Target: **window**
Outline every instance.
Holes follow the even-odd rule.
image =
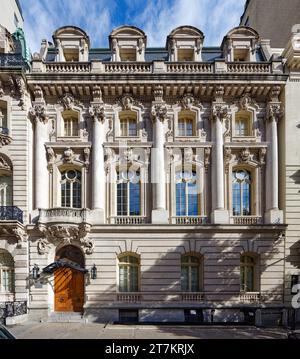
[[[139,265],[140,267],[139,259],[137,256],[129,255],[123,255],[119,257],[119,292],[137,292],[139,289]]]
[[[246,216],[251,215],[251,173],[245,170],[234,170],[232,176],[232,188],[233,216]]]
[[[124,323],[136,323],[139,321],[139,317],[138,310],[120,309],[119,310],[119,322]]]
[[[196,119],[194,114],[188,111],[181,111],[178,118],[178,136],[188,137],[191,136],[195,136],[196,133],[195,128],[195,121]]]
[[[79,49],[77,48],[64,48],[63,52],[64,52],[65,61],[70,62],[78,62],[79,60]]]
[[[76,112],[70,111],[66,111],[63,113],[64,127],[64,136],[69,137],[75,137],[79,135],[78,121],[78,116]]]
[[[197,216],[199,213],[199,207],[200,203],[197,183],[197,176],[195,171],[181,171],[176,173],[176,216]]]
[[[120,60],[123,61],[136,61],[136,49],[122,49],[121,47],[120,52]]]
[[[141,201],[140,190],[141,192],[140,183],[140,171],[130,171],[126,170],[118,172],[117,179],[117,216],[140,216]]]
[[[200,265],[201,261],[200,257],[191,255],[185,255],[181,257],[181,290],[187,292],[198,292],[200,288]]]
[[[240,113],[236,115],[235,120],[235,136],[241,136],[239,137],[249,136],[251,131],[250,128],[250,126],[251,118],[249,113],[245,112],[246,113]]]
[[[17,16],[15,12],[14,14],[14,23],[16,28],[20,27],[19,26],[19,21]]]
[[[12,206],[12,177],[11,175],[7,173],[5,174],[0,172],[0,206]]]
[[[0,251],[0,292],[5,293],[13,293],[14,289],[14,264],[13,257],[6,251]]]
[[[77,208],[81,208],[81,174],[79,171],[75,170],[71,169],[73,170],[68,170],[63,172],[61,175],[61,206],[64,207]]]
[[[178,60],[179,62],[190,61],[194,61],[194,50],[192,49],[178,49]]]
[[[245,254],[240,256],[240,288],[242,292],[253,292],[257,290],[257,279],[256,281],[257,273],[257,257],[253,255]]]
[[[120,130],[121,136],[127,137],[136,136],[137,136],[137,123],[136,118],[132,118],[126,117],[128,118],[121,118],[120,121]]]
[[[250,60],[250,53],[249,49],[234,49],[234,62],[249,62]]]
[[[0,107],[0,134],[7,135],[9,134],[8,126],[7,121],[7,112],[6,108],[4,108]]]

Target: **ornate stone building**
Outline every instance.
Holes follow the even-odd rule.
[[[253,29],[246,27],[233,28],[225,37],[219,49],[204,47],[204,34],[192,26],[183,26],[175,29],[168,35],[165,48],[148,48],[146,34],[134,26],[124,26],[113,30],[109,38],[110,49],[91,49],[88,34],[76,27],[68,26],[55,30],[52,44],[43,39],[40,52],[34,55],[29,69],[25,63],[1,62],[0,103],[1,112],[0,157],[0,302],[19,308],[18,302],[27,305],[29,318],[57,320],[56,312],[80,313],[88,321],[175,321],[285,323],[290,303],[284,290],[287,249],[285,245],[287,192],[299,188],[299,181],[288,187],[279,175],[284,173],[289,147],[286,129],[297,132],[297,127],[290,128],[285,113],[292,113],[295,124],[298,83],[290,78],[298,78],[298,33],[293,34],[286,50],[287,61],[272,55],[272,51]],[[290,170],[300,170],[299,162],[296,158]],[[292,143],[294,152],[300,154],[296,140]],[[18,55],[0,54],[1,59]],[[287,99],[286,88],[293,94]],[[299,265],[299,253],[294,259]]]

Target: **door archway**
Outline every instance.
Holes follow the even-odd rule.
[[[54,273],[54,291],[55,295],[54,306],[55,311],[60,312],[83,312],[84,296],[84,274],[77,270],[66,266],[56,269]],[[70,263],[75,263],[84,269],[84,255],[80,249],[72,245],[68,245],[58,250],[56,254],[55,260],[61,260],[70,261]]]

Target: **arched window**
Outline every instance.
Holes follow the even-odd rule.
[[[182,291],[191,292],[198,292],[200,289],[200,278],[201,264],[201,260],[199,256],[191,255],[183,255],[181,258],[181,289]]]
[[[130,170],[131,171],[125,170],[120,170],[117,175],[117,216],[139,216],[141,212],[141,194],[140,175],[140,171],[136,171]]]
[[[187,137],[196,135],[196,127],[195,125],[196,121],[195,114],[191,112],[187,111],[182,111],[179,113],[178,120],[178,136]]]
[[[251,215],[251,174],[248,170],[240,169],[238,170],[234,170],[232,174],[232,208],[233,216],[246,216]]]
[[[69,110],[71,111],[64,111],[62,115],[63,119],[64,127],[64,136],[69,137],[75,137],[79,135],[78,114],[77,112],[73,111]]]
[[[253,292],[258,290],[258,283],[257,274],[258,269],[257,267],[258,263],[258,259],[257,256],[250,254],[243,254],[240,258],[240,288],[242,292]]]
[[[128,112],[124,112],[120,114],[120,136],[124,137],[128,137],[137,136],[137,118],[136,113],[129,111]]]
[[[1,250],[0,251],[0,292],[3,293],[13,293],[14,289],[14,263],[13,258],[7,251]]]
[[[245,111],[241,111],[235,115],[235,136],[240,137],[251,136],[251,113]]]
[[[195,216],[199,215],[200,210],[199,209],[200,205],[198,189],[197,180],[197,176],[195,171],[180,171],[176,173],[176,216]]]
[[[81,172],[74,169],[70,169],[62,172],[61,177],[61,207],[81,208]]]
[[[118,262],[119,267],[119,292],[137,292],[139,289],[139,276],[140,262],[138,257],[134,255],[125,254],[118,257],[119,263]]]

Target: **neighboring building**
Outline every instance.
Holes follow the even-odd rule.
[[[285,262],[290,254],[285,246],[286,220],[298,217],[297,204],[293,211],[296,217],[290,217],[281,210],[287,208],[288,190],[292,191],[291,203],[297,203],[299,162],[297,158],[298,144],[284,136],[297,136],[297,86],[298,67],[297,32],[286,50],[287,68],[282,59],[274,56],[267,42],[261,42],[257,31],[247,27],[235,27],[225,36],[220,48],[204,48],[204,34],[192,26],[178,27],[169,34],[165,48],[147,48],[147,37],[143,31],[133,26],[123,26],[111,32],[109,49],[91,49],[88,35],[78,27],[66,26],[55,31],[52,45],[43,39],[40,54],[34,54],[30,71],[5,64],[0,69],[1,83],[0,98],[2,127],[0,157],[0,268],[1,278],[0,303],[27,303],[31,319],[49,318],[56,321],[56,312],[82,313],[89,321],[212,321],[235,321],[260,324],[286,322],[290,305],[285,296]],[[285,172],[285,161],[289,167],[287,188],[277,174]],[[299,255],[296,249],[292,254],[296,267],[300,262]],[[287,99],[286,88],[296,94]],[[287,159],[290,150],[296,155]],[[292,116],[290,128],[288,116]]]
[[[11,34],[15,32],[17,28],[23,28],[24,22],[22,11],[19,1],[20,0],[0,0],[0,25],[1,25],[8,30]]]
[[[240,25],[249,26],[257,30],[262,38],[271,40],[271,47],[276,48],[285,48],[286,45],[290,37],[292,26],[300,23],[300,0],[246,0],[245,9],[240,21]]]

